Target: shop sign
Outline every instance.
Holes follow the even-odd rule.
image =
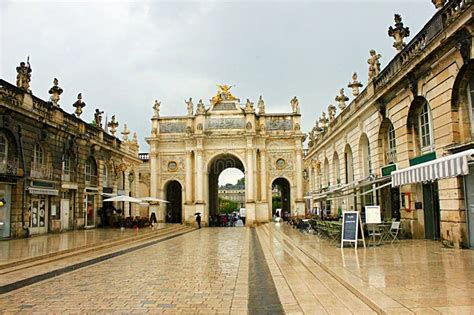
[[[433,152],[428,153],[414,158],[409,160],[409,165],[412,166],[424,163],[430,161],[435,160],[436,158],[436,152],[433,151]]]
[[[395,164],[391,164],[381,167],[381,175],[383,176],[387,176],[391,175],[392,172],[397,170],[397,165]]]

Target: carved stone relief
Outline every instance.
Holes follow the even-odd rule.
[[[186,130],[186,123],[184,122],[160,122],[160,133],[184,133]]]

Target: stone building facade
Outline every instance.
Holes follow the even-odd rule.
[[[101,122],[100,110],[96,116],[95,125],[87,123],[79,118],[85,105],[80,94],[76,103],[76,115],[68,113],[59,106],[61,90],[56,79],[50,91],[51,97],[50,101],[45,101],[32,94],[29,88],[29,75],[31,68],[22,72],[23,63],[18,69],[17,86],[0,79],[0,198],[6,199],[6,205],[0,209],[0,237],[15,237],[74,229],[98,227],[103,220],[100,210],[104,197],[119,194],[136,196],[138,192],[138,168],[141,162],[138,158],[138,145],[136,139],[128,139],[129,131],[124,129],[122,141],[106,132]],[[115,203],[116,208],[123,208],[125,215],[138,215],[137,205]],[[117,125],[114,119],[110,130],[115,134]]]
[[[245,203],[245,187],[234,185],[235,186],[225,187],[219,187],[218,192],[219,197],[224,199],[233,201],[237,203],[240,208],[244,207]]]
[[[470,164],[474,138],[473,115],[474,85],[472,73],[474,68],[472,39],[474,31],[472,1],[453,0],[448,2],[438,10],[418,34],[405,44],[399,35],[394,46],[399,53],[380,71],[381,56],[371,50],[369,61],[369,78],[366,88],[359,93],[360,85],[356,73],[348,87],[352,89],[354,99],[346,106],[348,98],[342,89],[336,99],[340,112],[336,116],[336,106],[328,107],[328,118],[324,113],[309,134],[308,152],[305,158],[305,168],[309,175],[307,190],[311,206],[325,209],[327,214],[335,215],[339,212],[354,209],[363,211],[365,205],[379,204],[385,219],[401,219],[405,235],[415,238],[440,239],[454,246],[474,246],[474,210],[471,205],[474,200],[470,185],[474,171]],[[400,16],[396,16],[396,27],[408,37]],[[391,37],[396,30],[391,27],[388,32]]]
[[[220,84],[218,94],[212,98],[207,106],[200,100],[195,109],[191,98],[186,102],[188,111],[187,116],[169,117],[161,117],[159,113],[160,103],[155,103],[151,135],[147,140],[150,145],[150,191],[152,196],[168,200],[170,203],[151,210],[156,212],[159,221],[174,222],[193,222],[195,212],[201,213],[205,225],[209,223],[209,217],[216,213],[218,202],[218,176],[225,168],[238,168],[245,174],[245,205],[247,216],[246,224],[251,225],[257,221],[264,222],[271,220],[271,191],[272,183],[276,182],[286,187],[288,213],[304,208],[302,171],[303,165],[303,141],[305,136],[300,129],[299,101],[295,97],[290,101],[292,112],[277,114],[266,112],[264,100],[260,97],[256,110],[253,103],[248,100],[244,105],[230,93],[230,86]]]

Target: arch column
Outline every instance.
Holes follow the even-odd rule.
[[[305,202],[303,196],[303,182],[302,171],[303,173],[302,166],[302,153],[301,142],[298,138],[295,145],[296,149],[296,164],[295,168],[296,174],[295,179],[296,177],[296,196],[294,214],[300,215],[305,213]]]
[[[255,151],[253,148],[253,138],[248,136],[247,140],[246,157],[247,163],[246,174],[247,172],[246,185],[247,196],[246,205],[246,226],[250,226],[253,225],[256,218],[255,188],[254,184],[255,182],[255,175],[254,171],[256,166],[254,165],[256,160],[255,155]]]

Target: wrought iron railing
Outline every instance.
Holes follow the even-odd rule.
[[[40,179],[45,179],[52,180],[53,178],[53,169],[50,165],[38,164],[32,161],[31,166],[30,173],[30,177]]]
[[[19,175],[19,160],[16,158],[2,158],[4,159],[0,159],[0,174],[9,175]]]

